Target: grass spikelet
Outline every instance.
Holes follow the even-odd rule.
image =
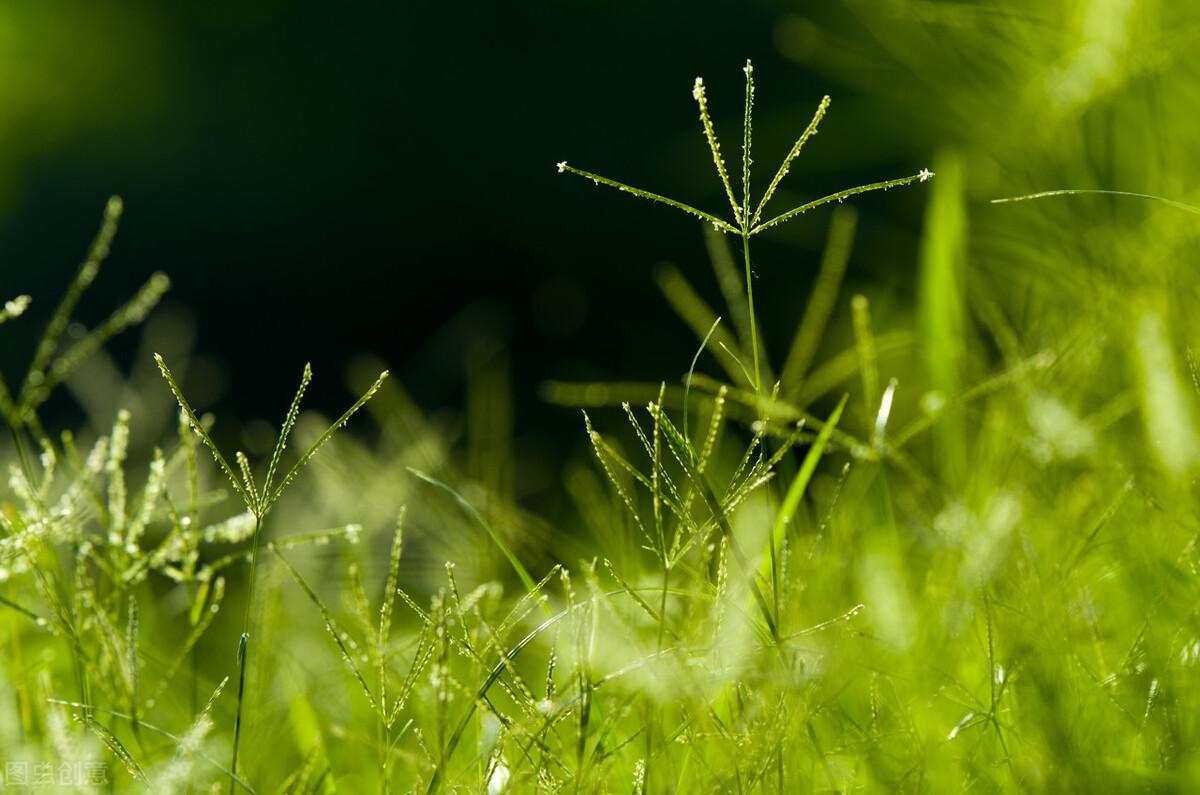
[[[766,189],[755,211],[751,221],[751,226],[757,225],[765,208],[783,179],[789,172],[792,164],[810,138],[817,134],[818,128],[831,103],[831,98],[827,95],[820,101],[812,119],[783,160],[779,168]]]
[[[105,468],[108,478],[108,502],[107,506],[110,543],[120,545],[123,540],[123,535],[126,525],[126,504],[127,496],[124,472],[124,465],[128,446],[130,413],[123,409],[119,414],[113,427],[108,448],[108,458]]]
[[[354,677],[359,683],[372,710],[378,714],[383,714],[377,701],[362,673],[357,658],[357,645],[349,635],[342,629],[330,610],[303,577],[279,550],[271,548],[275,555],[312,603],[318,608],[325,627],[341,654],[343,660]]]
[[[934,176],[933,172],[923,169],[915,175],[872,183],[843,190],[806,203],[764,222],[760,223],[753,228],[752,233],[756,234],[779,225],[819,207],[833,203],[840,203],[854,196],[873,191],[884,191],[913,184],[926,182]]]
[[[572,173],[590,180],[596,185],[604,185],[643,199],[667,205],[712,224],[714,228],[726,232],[733,233],[737,230],[727,222],[713,215],[681,202],[641,189],[568,165],[564,162],[558,163],[558,172]]]
[[[170,280],[164,273],[154,273],[130,301],[116,310],[94,330],[90,332],[51,364],[40,383],[31,388],[24,401],[24,408],[27,413],[40,406],[57,386],[64,381],[87,359],[96,353],[110,340],[131,327],[142,323],[170,288]]]
[[[2,324],[19,317],[27,310],[32,301],[30,295],[20,295],[4,302],[3,306],[0,306],[0,324]]]
[[[22,397],[38,386],[45,380],[46,370],[58,348],[59,342],[70,320],[71,315],[83,294],[96,278],[103,263],[108,258],[123,210],[123,201],[114,195],[107,202],[99,229],[78,271],[52,316],[38,345],[21,390]]]
[[[399,580],[399,568],[403,547],[403,531],[406,514],[406,509],[402,508],[398,515],[389,557],[389,564],[379,616],[379,628],[378,632],[380,661],[383,665],[385,643],[390,636],[392,619]]]
[[[697,102],[702,128],[712,156],[714,164],[732,210],[736,216],[739,210],[739,206],[734,194],[720,147],[709,113],[706,89],[702,78],[698,76],[693,83],[692,98]],[[715,223],[713,228],[719,228]]]
[[[740,212],[735,209],[735,214],[743,228],[751,225],[750,218],[751,184],[750,176],[752,160],[752,124],[754,93],[753,66],[749,58],[743,68],[745,76],[745,88],[742,151],[742,185],[743,195]]]
[[[131,776],[145,787],[150,788],[150,783],[144,772],[131,753],[111,731],[96,720],[84,717],[79,719],[102,743],[117,759]]]
[[[204,425],[188,402],[177,384],[173,375],[160,354],[155,353],[154,357],[163,377],[186,417],[191,429],[201,440],[209,450],[217,464],[250,511],[254,512],[257,506],[234,471],[209,435]]]
[[[343,428],[347,423],[379,390],[389,374],[385,369],[361,397],[332,424],[317,439],[299,458],[287,472],[273,492],[267,497],[268,492],[264,490],[264,512],[274,504],[303,467],[332,436],[339,428]],[[311,371],[306,369],[306,376],[311,378]],[[296,401],[302,396],[298,391]]]
[[[263,493],[270,493],[279,464],[296,421],[303,396],[312,379],[312,369],[310,363],[306,363],[304,368],[299,386],[283,422],[270,462],[263,488]]]

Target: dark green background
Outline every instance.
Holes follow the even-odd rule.
[[[601,2],[425,3],[379,4],[124,4],[114,9],[88,4],[15,4],[0,14],[12,47],[1,64],[14,112],[0,125],[0,249],[5,295],[34,294],[31,316],[8,328],[0,359],[7,374],[23,365],[38,327],[77,265],[108,194],[123,195],[127,213],[110,262],[79,314],[93,323],[158,268],[175,281],[168,301],[195,317],[199,351],[217,358],[227,387],[215,408],[242,416],[276,419],[306,358],[315,364],[314,405],[331,410],[345,400],[344,362],[362,350],[382,357],[425,408],[462,405],[463,374],[470,361],[505,351],[512,365],[519,444],[541,452],[580,440],[575,412],[541,405],[537,388],[546,379],[676,380],[697,344],[656,291],[650,274],[658,261],[676,261],[705,294],[716,296],[697,222],[554,172],[559,159],[720,212],[724,202],[689,96],[694,76],[703,73],[728,158],[737,159],[744,58],[754,58],[758,83],[757,176],[766,180],[825,92],[836,100],[820,134],[794,169],[776,208],[856,183],[909,174],[928,164],[932,143],[918,139],[903,96],[894,106],[811,72],[793,56],[811,17],[849,37],[860,35],[851,16],[826,5]],[[757,249],[758,290],[769,338],[782,348],[802,306],[829,216],[822,211],[780,231]],[[912,259],[924,195],[914,190],[865,198],[852,279],[867,276],[902,294],[909,286]],[[115,347],[126,360],[134,350],[131,337]]]

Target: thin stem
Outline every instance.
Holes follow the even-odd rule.
[[[241,731],[250,635],[249,631],[256,583],[256,572],[259,549],[259,543],[263,520],[262,516],[256,514],[254,531],[251,544],[251,556],[247,602],[244,614],[243,630],[239,640],[238,653],[239,672],[237,702],[235,716],[234,736],[230,769],[236,777]],[[230,793],[235,792],[235,781],[231,780]]]
[[[754,388],[756,395],[760,392],[761,381],[757,331],[757,321],[754,307],[753,284],[750,255],[750,232],[747,228],[742,230],[748,308],[754,368]]]

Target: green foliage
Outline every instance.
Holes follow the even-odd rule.
[[[763,221],[762,214],[829,107],[825,100],[755,204],[750,191],[752,71],[747,64],[740,200],[721,156],[702,81],[693,94],[733,221],[566,166],[580,175],[702,218],[717,289],[727,305],[716,309],[682,269],[665,265],[656,276],[667,302],[698,342],[676,382],[548,384],[549,400],[582,409],[588,461],[562,474],[574,512],[545,521],[523,510],[474,433],[427,417],[369,361],[350,372],[359,399],[332,424],[300,410],[312,373],[307,366],[273,444],[263,445],[261,467],[247,453],[224,454],[162,357],[156,360],[180,413],[163,438],[140,439],[130,411],[105,418],[104,434],[47,433],[36,409],[106,337],[146,315],[157,287],[62,354],[58,349],[69,316],[110,248],[119,204],[111,204],[102,232],[37,349],[24,386],[1,407],[15,438],[0,518],[0,745],[15,760],[107,760],[113,790],[604,792],[1002,791],[1188,791],[1197,785],[1198,641],[1195,366],[1178,318],[1195,306],[1194,279],[1180,297],[1153,283],[1136,292],[1097,286],[1100,305],[1041,315],[1063,299],[1043,284],[1016,306],[982,280],[971,151],[940,154],[914,269],[916,306],[902,310],[869,284],[841,299],[858,223],[854,209],[835,207],[808,298],[785,357],[772,362],[753,305],[748,238],[803,212],[868,190],[919,181],[922,175],[850,189]],[[373,421],[369,438],[336,434],[360,410]],[[29,301],[15,298],[0,313],[0,324],[19,318]],[[745,270],[735,266],[726,235],[742,238]],[[1131,312],[1109,314],[1125,298]]]

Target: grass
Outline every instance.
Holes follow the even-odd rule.
[[[174,419],[167,432],[141,439],[128,411],[104,419],[110,432],[49,432],[38,409],[107,339],[144,319],[167,285],[161,276],[94,331],[61,350],[72,313],[109,252],[122,206],[113,200],[79,274],[50,318],[19,390],[0,386],[0,410],[10,430],[8,489],[0,503],[0,745],[6,762],[104,762],[109,783],[81,790],[356,792],[1188,791],[1197,784],[1197,582],[1195,367],[1167,304],[1138,296],[1127,337],[1113,336],[1105,312],[1040,317],[1036,335],[973,279],[967,160],[943,152],[926,201],[914,303],[905,313],[843,288],[859,222],[850,197],[929,180],[930,171],[798,201],[774,217],[765,210],[831,106],[827,97],[755,202],[751,185],[753,69],[746,63],[739,191],[724,163],[703,80],[692,92],[731,220],[565,164],[563,170],[700,218],[723,308],[712,307],[690,271],[661,267],[656,283],[699,347],[680,353],[681,379],[651,383],[548,383],[547,399],[581,410],[586,456],[563,472],[562,494],[575,508],[549,520],[530,515],[502,489],[506,444],[488,444],[461,466],[456,444],[371,363],[351,371],[358,399],[332,423],[300,406],[313,372],[307,366],[268,456],[225,455],[211,420],[188,403],[188,377],[156,357],[163,380],[144,399],[169,403]],[[753,236],[832,204],[826,245],[783,360],[771,359],[754,299]],[[29,320],[30,300],[21,296],[0,310],[2,324]],[[361,411],[369,436],[336,433]],[[1128,347],[1128,373],[1113,375],[1110,359]]]

